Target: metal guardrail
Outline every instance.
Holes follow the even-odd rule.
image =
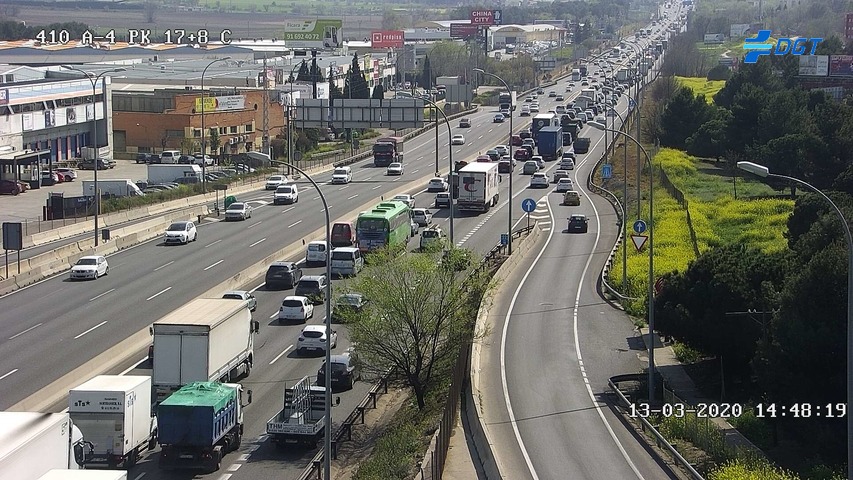
[[[704,480],[704,478],[660,433],[647,419],[640,416],[636,417],[625,414],[624,409],[630,407],[631,403],[617,385],[622,382],[641,382],[645,380],[645,374],[624,374],[610,377],[608,381],[608,385],[615,394],[618,400],[618,406],[622,415],[633,421],[637,421],[644,432],[649,432],[654,438],[657,447],[662,449],[669,454],[674,462],[688,473],[693,480]]]

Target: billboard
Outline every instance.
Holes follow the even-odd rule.
[[[466,39],[475,37],[479,35],[480,26],[473,24],[451,23],[450,26],[450,37],[453,38]]]
[[[230,96],[204,97],[204,111],[207,112],[219,111],[240,110],[245,109],[245,96],[241,95],[232,95]],[[196,112],[201,112],[202,108],[202,98],[195,98],[195,108]]]
[[[725,38],[724,34],[720,33],[714,34],[705,34],[703,38],[704,44],[721,44],[725,42]]]
[[[9,101],[9,90],[7,89],[0,89],[0,105],[7,105]]]
[[[502,10],[472,10],[470,14],[470,23],[477,25],[484,25],[488,26],[493,25],[502,25]]]
[[[829,76],[853,76],[853,56],[849,55],[831,55],[829,61]]]
[[[284,28],[283,39],[288,47],[309,48],[321,49],[324,48],[338,48],[342,46],[343,39],[342,32],[342,20],[338,19],[319,19],[315,20],[286,20]]]
[[[404,44],[404,32],[399,30],[394,30],[390,31],[375,31],[371,33],[371,48],[402,48]]]
[[[799,69],[798,74],[802,76],[820,76],[824,77],[828,75],[829,61],[829,55],[810,55],[808,56],[804,55],[799,57]]]

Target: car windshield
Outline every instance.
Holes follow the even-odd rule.
[[[423,238],[436,238],[440,235],[438,231],[431,230],[427,230],[422,233]]]
[[[394,147],[392,144],[386,143],[375,143],[373,149],[374,152],[383,153],[390,153],[394,151]]]
[[[221,298],[226,299],[232,299],[243,300],[243,296],[239,294],[226,294]]]
[[[293,299],[285,299],[282,303],[283,308],[284,307],[293,307],[297,308],[299,307],[303,307],[303,303],[299,300]]]
[[[345,169],[335,169],[333,174],[338,175],[345,175],[347,174],[347,170]]]
[[[351,260],[353,259],[353,255],[351,252],[347,251],[333,251],[332,254],[332,259],[335,260]]]
[[[389,166],[389,168],[401,168],[402,166],[402,164],[400,163],[391,163]]]
[[[356,306],[360,305],[361,301],[361,297],[357,295],[344,295],[338,298],[338,305]]]
[[[276,189],[276,193],[292,193],[292,187],[290,186],[281,186]]]
[[[284,177],[280,176],[272,176],[270,177],[269,177],[268,181],[274,182],[275,181],[282,181]]]
[[[387,230],[387,222],[382,219],[360,219],[358,225],[358,229],[364,231],[380,231]]]
[[[76,264],[77,265],[96,265],[97,263],[97,259],[91,258],[80,258]]]
[[[303,331],[302,333],[303,337],[308,338],[322,338],[325,334],[321,331],[316,331],[310,330],[312,331]]]
[[[288,266],[284,265],[274,265],[269,267],[268,272],[273,273],[280,273],[287,272],[291,269]]]
[[[303,280],[299,282],[298,287],[301,290],[320,290],[320,286],[318,281],[314,280]]]
[[[243,203],[232,203],[228,208],[228,210],[242,210],[245,208]]]
[[[187,228],[185,223],[174,223],[169,226],[167,230],[170,231],[183,231]]]
[[[333,362],[331,365],[332,365],[332,373],[334,374],[338,374],[345,373],[347,370],[347,365],[344,363]],[[325,363],[324,361],[322,368],[321,366],[321,370],[325,370]]]

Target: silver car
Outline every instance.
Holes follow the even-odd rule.
[[[252,212],[252,207],[248,203],[237,202],[230,204],[225,213],[225,221],[238,220],[245,220],[251,218]]]

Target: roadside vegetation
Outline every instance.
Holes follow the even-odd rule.
[[[655,275],[662,287],[654,299],[658,333],[676,342],[676,350],[704,397],[744,405],[745,414],[729,421],[766,454],[766,461],[751,453],[718,450],[718,439],[703,430],[662,420],[662,429],[682,446],[701,447],[711,460],[702,466],[708,478],[736,480],[757,478],[826,479],[841,478],[846,458],[845,418],[758,418],[752,409],[759,403],[828,405],[845,402],[846,252],[840,219],[823,198],[787,181],[754,177],[736,168],[737,161],[751,161],[768,167],[771,173],[802,179],[822,190],[838,205],[847,220],[853,218],[853,118],[853,104],[833,101],[823,92],[802,90],[796,78],[796,59],[775,57],[740,67],[717,93],[702,80],[659,79],[646,95],[643,129],[643,143],[654,143],[655,185]],[[628,305],[629,310],[642,318],[647,310],[648,252],[637,254],[631,245],[628,263],[628,295],[643,299]],[[618,289],[621,285],[621,255],[617,255],[609,280]],[[827,53],[842,53],[841,42],[827,41]],[[674,73],[687,64],[684,57],[664,69]],[[629,220],[637,206],[629,200]],[[607,189],[620,192],[612,183]]]

